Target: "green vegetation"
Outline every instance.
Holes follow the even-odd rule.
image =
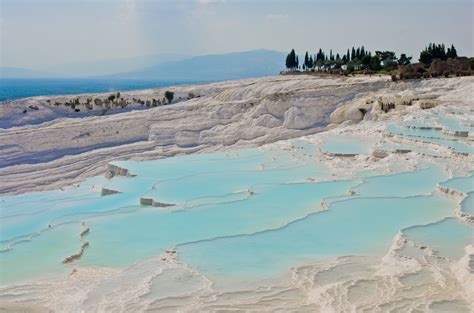
[[[169,103],[171,103],[174,97],[174,93],[170,91],[166,91],[164,95],[168,102]]]
[[[410,65],[412,61],[412,57],[403,53],[397,58],[395,52],[386,50],[377,51],[373,52],[366,50],[364,46],[348,48],[346,53],[341,54],[337,53],[335,54],[332,49],[327,53],[320,48],[315,54],[310,54],[307,50],[304,55],[304,63],[300,66],[298,56],[293,48],[287,56],[285,65],[288,72],[321,72],[341,74],[362,73],[392,74],[393,75],[397,73],[397,67]],[[435,59],[446,60],[449,58],[455,59],[458,57],[456,48],[452,45],[447,50],[444,44],[439,44],[431,43],[423,49],[420,53],[419,61],[425,65],[421,67],[428,67]],[[424,68],[417,67],[408,69],[422,76],[426,71]],[[471,68],[474,61],[471,60]]]
[[[294,71],[299,69],[299,62],[298,57],[295,52],[293,48],[288,56],[287,55],[286,62],[286,67]]]
[[[449,58],[455,58],[459,55],[457,55],[457,51],[453,45],[451,45],[451,47],[446,50],[446,49],[444,44],[440,44],[430,43],[424,50],[420,52],[420,56],[419,61],[427,65],[430,65],[433,60],[436,59],[446,60]]]

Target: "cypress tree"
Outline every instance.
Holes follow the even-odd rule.
[[[450,52],[451,50],[451,56],[449,57],[453,58],[457,58],[458,57],[456,48],[455,48],[453,44],[451,46]]]
[[[292,49],[290,53],[290,68],[294,70],[297,66],[296,59],[296,55],[294,49]]]
[[[352,47],[351,58],[350,60],[352,61],[355,60],[356,56],[356,52],[354,47]]]

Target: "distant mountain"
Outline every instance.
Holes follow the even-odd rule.
[[[159,54],[155,55],[149,55],[136,57],[102,60],[98,61],[82,62],[58,65],[53,66],[46,69],[49,72],[57,73],[62,77],[88,77],[109,75],[113,75],[117,73],[129,72],[153,66],[156,66],[165,62],[176,61],[191,57],[189,55],[171,54]]]
[[[15,67],[0,67],[0,78],[19,78],[23,79],[28,78],[50,78],[57,77],[55,74],[28,69]]]
[[[277,74],[284,66],[285,54],[281,52],[261,49],[252,51],[207,55],[191,57],[183,55],[171,54],[151,55],[147,56],[76,63],[77,64],[58,65],[47,68],[43,71],[12,67],[0,67],[0,78],[87,78],[110,79],[124,79],[157,80],[162,82],[193,81],[215,81],[267,76]]]
[[[198,56],[180,60],[166,62],[139,70],[131,71],[109,76],[107,77],[134,79],[150,79],[162,81],[211,81],[237,79],[274,75],[283,69],[286,55],[282,52],[267,50],[262,49],[244,52]]]

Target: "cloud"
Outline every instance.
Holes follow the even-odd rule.
[[[219,3],[224,3],[227,1],[225,0],[196,0],[197,3],[201,5],[205,5]]]
[[[125,0],[122,7],[120,14],[120,19],[123,24],[129,23],[133,18],[135,16],[136,10],[136,4],[137,0]]]
[[[226,0],[195,0],[194,10],[193,8],[191,11],[191,16],[192,16],[199,19],[201,18],[205,18],[216,15],[215,9],[216,9],[214,5],[218,4],[222,4],[226,2]]]
[[[289,19],[289,15],[287,14],[270,13],[265,16],[266,20],[271,21],[282,21],[287,20]]]

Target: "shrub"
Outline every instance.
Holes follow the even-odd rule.
[[[430,52],[426,51],[422,51],[420,54],[419,62],[426,64],[424,65],[430,65],[433,59],[433,56]]]
[[[354,65],[351,63],[350,62],[347,66],[347,72],[350,74],[354,72]]]
[[[171,103],[174,97],[174,92],[168,91],[166,91],[164,95],[165,97],[168,101],[168,103]]]

